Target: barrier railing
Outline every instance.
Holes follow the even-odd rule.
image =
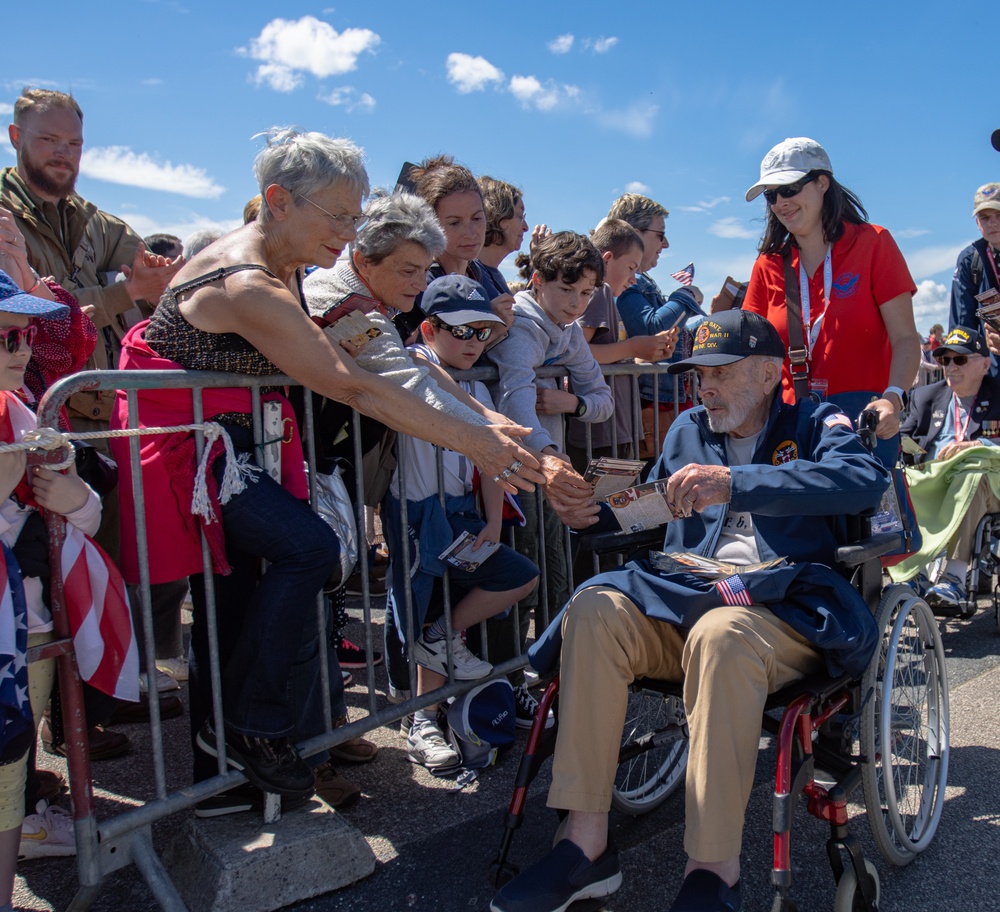
[[[151,824],[246,781],[240,772],[229,770],[220,737],[217,776],[177,789],[168,791],[162,726],[158,699],[149,699],[154,798],[106,818],[97,820],[87,741],[88,728],[63,594],[59,555],[63,537],[62,518],[48,514],[54,641],[29,652],[29,661],[56,657],[59,675],[77,851],[79,888],[69,909],[89,909],[108,874],[134,862],[162,909],[178,912],[187,908],[152,846]],[[138,394],[145,390],[190,390],[192,398],[193,429],[199,465],[205,444],[203,391],[222,388],[248,388],[251,392],[253,435],[258,448],[263,445],[261,403],[262,389],[297,385],[285,376],[258,377],[212,372],[162,371],[94,371],[66,377],[50,389],[39,407],[39,428],[57,428],[60,409],[72,394],[86,390],[121,390],[128,398],[129,428],[115,433],[129,437],[137,541],[142,630],[137,632],[145,645],[147,693],[157,695],[149,557],[147,548],[145,494],[142,483],[138,434],[151,432],[137,426]],[[416,698],[416,665],[411,651],[408,660],[409,696],[392,705],[376,692],[372,656],[375,645],[364,515],[365,492],[362,471],[356,471],[355,501],[368,679],[367,715],[335,729],[332,713],[328,650],[322,649],[320,667],[324,731],[296,745],[305,758],[465,691],[476,682],[454,681]],[[218,732],[224,724],[212,563],[207,542],[203,534],[204,602],[208,636],[212,708]],[[607,376],[629,375],[633,393],[633,455],[639,450],[639,375],[664,373],[665,365],[615,364],[602,367]],[[312,503],[316,503],[316,446],[313,437],[313,395],[303,395],[303,439]],[[513,657],[494,665],[494,676],[507,674],[526,665],[521,643],[519,607],[513,606]],[[554,606],[548,605],[544,583],[545,561],[541,560],[536,632],[546,627]],[[327,607],[320,592],[317,601],[316,624],[320,644],[327,643]],[[355,411],[352,418],[355,466],[362,466],[360,417]],[[454,374],[457,379],[496,379],[494,368],[478,368]],[[403,529],[406,525],[406,464],[400,459],[399,471]],[[451,633],[451,595],[447,571],[443,585],[445,622]],[[411,576],[408,536],[402,535],[402,553],[391,557],[404,562],[406,580]],[[406,585],[406,642],[413,643],[410,585]],[[273,822],[281,813],[276,796],[267,796],[264,818]],[[659,391],[654,392],[654,428],[659,450]],[[564,531],[570,589],[573,583],[568,532]],[[484,659],[489,660],[485,621],[480,625]],[[561,368],[542,368],[540,376],[566,376]],[[587,458],[593,452],[589,425],[586,434]],[[540,529],[539,554],[544,555],[544,529]]]

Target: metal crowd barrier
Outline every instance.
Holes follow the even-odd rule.
[[[86,910],[96,900],[105,876],[134,862],[160,906],[170,912],[183,912],[187,908],[153,847],[151,825],[245,781],[241,773],[228,769],[221,744],[216,777],[168,791],[162,728],[157,691],[144,500],[139,457],[139,436],[132,436],[130,447],[138,544],[142,629],[137,632],[144,644],[150,713],[154,798],[101,820],[96,817],[81,681],[77,671],[63,595],[59,556],[64,529],[60,517],[48,514],[54,642],[31,650],[28,661],[56,657],[61,691],[80,885],[69,910]],[[174,389],[191,390],[194,425],[204,422],[203,390],[222,388],[248,388],[251,393],[255,442],[262,443],[261,389],[297,385],[286,376],[257,377],[213,372],[165,371],[88,371],[64,378],[50,389],[38,409],[38,427],[59,428],[59,412],[71,394],[86,390],[122,390],[128,398],[130,429],[136,429],[138,391]],[[365,645],[368,659],[367,716],[334,729],[330,699],[328,650],[322,650],[324,733],[297,744],[301,755],[308,757],[469,689],[478,682],[450,681],[433,692],[415,698],[416,665],[409,655],[410,698],[391,705],[376,691],[372,654],[375,646],[365,530],[363,474],[358,469],[355,496]],[[223,727],[215,600],[208,544],[202,535],[206,615],[210,652],[209,661],[216,732]],[[640,375],[664,373],[665,364],[615,364],[602,367],[607,377],[629,375],[633,386],[634,416],[633,454],[638,451],[639,411],[638,379]],[[313,395],[304,395],[303,444],[309,471],[311,501],[315,503],[316,447],[313,438]],[[525,666],[519,631],[519,608],[513,607],[514,657],[494,666],[495,677]],[[555,606],[547,605],[542,559],[536,632],[544,629]],[[458,380],[495,380],[494,367],[452,373]],[[316,616],[320,644],[327,643],[326,607],[319,593]],[[362,465],[360,415],[352,413],[356,467]],[[406,528],[406,465],[399,461],[402,520]],[[449,633],[451,629],[450,586],[444,573],[444,610]],[[406,586],[407,642],[413,642],[410,586]],[[571,592],[573,585],[568,529],[564,536]],[[277,819],[275,799],[264,805],[268,821]],[[402,561],[409,572],[408,536],[403,535]],[[566,376],[562,368],[542,368],[541,376]],[[204,447],[204,433],[194,431],[199,461]],[[485,622],[480,627],[485,660],[489,661]],[[654,411],[655,435],[659,442],[659,408]],[[587,425],[587,457],[592,453],[591,433]],[[540,528],[540,554],[544,555],[544,529]]]

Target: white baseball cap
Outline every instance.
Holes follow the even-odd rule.
[[[804,137],[797,137],[786,139],[771,149],[762,160],[760,168],[760,179],[746,192],[746,200],[751,201],[761,194],[768,185],[782,185],[794,183],[804,177],[811,171],[820,170],[832,173],[833,169],[828,155],[821,145],[814,140]]]

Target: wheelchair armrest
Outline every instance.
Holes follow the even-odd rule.
[[[655,548],[662,548],[664,536],[664,530],[663,526],[634,532],[620,531],[578,535],[578,540],[581,551],[586,550],[596,554],[607,554],[625,551],[630,552],[646,547]]]
[[[842,546],[835,551],[835,558],[837,563],[850,567],[854,567],[887,554],[899,548],[902,541],[900,534],[896,532],[885,532],[875,534],[856,543]]]

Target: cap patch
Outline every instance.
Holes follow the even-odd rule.
[[[946,338],[944,344],[947,345],[953,343],[963,344],[964,345],[970,342],[971,338],[968,332],[960,328],[956,328],[951,331]]]
[[[482,294],[476,288],[472,288],[467,296],[466,300],[475,301],[484,301],[486,300]]]
[[[695,344],[692,351],[692,355],[715,351],[721,347],[732,334],[714,321],[706,320],[698,328],[695,338]]]

